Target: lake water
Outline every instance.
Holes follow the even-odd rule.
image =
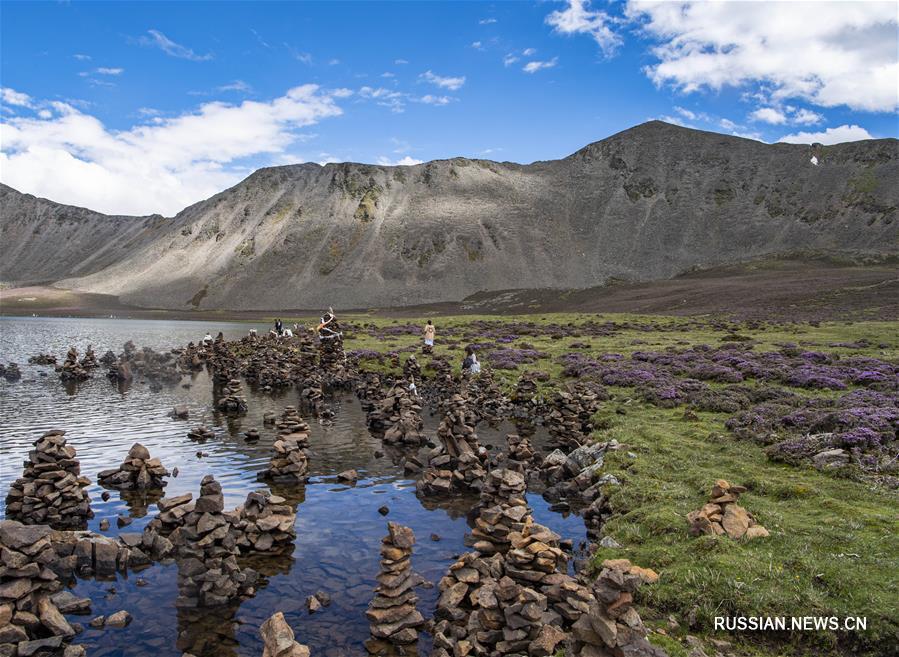
[[[374,457],[382,442],[367,431],[364,413],[353,393],[342,392],[330,401],[337,413],[332,425],[324,425],[310,417],[310,480],[305,486],[275,486],[272,490],[297,507],[297,539],[292,556],[257,558],[251,564],[265,576],[255,597],[226,609],[192,611],[176,610],[177,566],[159,565],[109,581],[78,580],[73,592],[93,599],[92,616],[68,617],[86,626],[91,617],[126,608],[135,618],[126,629],[87,629],[74,641],[85,645],[90,656],[135,656],[178,657],[186,651],[201,657],[260,656],[259,625],[273,613],[282,610],[298,638],[320,656],[363,655],[369,627],[363,613],[373,595],[381,542],[388,519],[412,527],[417,538],[412,567],[435,586],[455,557],[466,550],[462,538],[470,530],[466,515],[475,499],[423,503],[415,496],[415,481],[404,474],[397,456]],[[254,324],[174,321],[49,318],[0,318],[0,361],[19,363],[23,379],[12,384],[0,378],[0,515],[5,514],[5,497],[11,482],[21,475],[22,465],[34,441],[50,428],[66,429],[68,442],[76,448],[82,471],[93,483],[88,489],[94,514],[89,528],[97,532],[102,518],[111,521],[107,535],[139,530],[158,513],[155,505],[130,504],[114,491],[105,503],[95,477],[99,471],[119,466],[133,442],[143,443],[168,469],[179,468],[178,478],[169,478],[165,495],[198,494],[201,477],[212,473],[224,488],[226,510],[241,505],[250,491],[261,488],[255,474],[268,465],[275,430],[263,426],[262,415],[269,410],[279,414],[286,405],[299,405],[295,388],[268,394],[243,385],[250,411],[239,418],[225,417],[213,409],[211,378],[203,371],[154,392],[146,382],[137,381],[124,389],[106,379],[104,369],[95,370],[93,379],[74,385],[63,385],[52,366],[28,365],[28,357],[49,352],[61,363],[70,345],[82,352],[90,343],[99,357],[109,349],[119,354],[125,341],[163,351],[221,331],[229,339],[243,336]],[[536,520],[578,544],[586,537],[582,518],[554,513],[539,495],[527,496]],[[500,446],[512,426],[489,427],[478,426],[481,442]],[[330,593],[332,604],[313,614],[306,613],[305,598],[318,591]],[[419,608],[427,618],[434,612],[437,587],[419,590]],[[187,430],[201,422],[215,431],[215,438],[200,444],[187,438]],[[355,487],[337,483],[336,474],[354,467],[361,476]],[[174,420],[168,415],[175,404],[187,404],[190,420]],[[247,444],[240,433],[254,426],[261,431],[259,443]],[[432,435],[440,419],[423,412],[427,432]],[[133,517],[133,523],[119,531],[115,522],[118,515]],[[377,510],[384,504],[391,510],[385,519]],[[147,584],[137,587],[138,576]]]

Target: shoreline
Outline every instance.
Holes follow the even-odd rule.
[[[718,268],[684,274],[671,279],[649,282],[611,282],[603,286],[579,290],[503,290],[477,293],[462,300],[393,307],[342,308],[335,302],[336,311],[345,316],[404,318],[489,315],[512,316],[554,313],[619,314],[674,316],[722,315],[739,319],[759,319],[783,321],[818,321],[830,319],[899,321],[899,275],[894,267],[884,265],[854,266],[816,262],[776,261],[747,266]],[[267,322],[277,318],[318,318],[322,309],[263,309],[241,310],[217,309],[200,310],[149,308],[129,304],[112,295],[81,292],[44,285],[0,288],[0,317],[30,316],[204,321]]]

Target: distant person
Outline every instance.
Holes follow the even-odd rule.
[[[207,332],[202,341],[205,346],[209,345],[213,342],[213,338],[210,332]]]
[[[283,329],[283,324],[280,318],[279,318],[277,319],[276,319],[274,327],[276,332],[278,336],[282,335]]]
[[[324,313],[320,319],[320,324],[317,329],[320,338],[325,339],[331,339],[337,337],[339,334],[339,327],[333,309],[329,307],[328,311]]]
[[[425,351],[429,353],[433,349],[436,332],[436,329],[431,320],[428,320],[424,328],[423,333]]]
[[[475,374],[479,373],[481,368],[474,349],[470,345],[465,349],[466,356],[462,364],[462,370],[463,374]]]

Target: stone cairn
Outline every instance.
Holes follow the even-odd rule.
[[[420,582],[420,578],[411,571],[411,556],[415,538],[411,529],[394,522],[388,522],[388,535],[382,540],[380,570],[375,596],[366,612],[366,616],[370,623],[372,638],[365,642],[370,654],[417,655],[418,651],[414,645],[417,641],[419,631],[425,620],[415,606],[419,600],[413,588]]]
[[[438,495],[453,492],[480,491],[486,474],[482,462],[487,452],[480,446],[473,426],[467,423],[465,399],[459,395],[454,395],[449,401],[447,411],[437,431],[437,436],[441,444],[429,453],[428,465],[417,485],[418,492],[425,495]]]
[[[525,500],[526,482],[522,474],[509,469],[493,469],[487,476],[480,497],[478,512],[473,530],[465,539],[466,544],[484,555],[507,552],[510,544],[509,537],[512,532],[522,530],[529,511]]]
[[[406,383],[401,381],[395,384],[385,396],[373,404],[372,409],[368,415],[369,426],[372,431],[381,435],[383,440],[387,444],[421,445],[426,441],[423,431],[423,422],[420,415],[421,406],[410,392]]]
[[[178,496],[162,498],[157,503],[159,514],[149,525],[167,535],[184,524],[185,517],[194,510],[193,496],[190,492]]]
[[[403,375],[406,380],[410,382],[414,382],[417,386],[422,380],[422,375],[421,368],[414,354],[410,354],[403,364]]]
[[[98,475],[98,482],[102,487],[124,490],[149,490],[160,489],[168,485],[164,478],[170,475],[169,471],[163,466],[158,458],[151,458],[148,449],[139,443],[135,443],[130,449],[122,465],[118,468],[101,471]]]
[[[467,394],[471,403],[471,407],[476,410],[479,419],[483,419],[489,422],[498,422],[511,414],[511,402],[504,394],[501,388],[494,378],[492,369],[484,369],[479,376],[469,380],[467,386]]]
[[[555,448],[559,448],[567,452],[580,446],[586,442],[594,429],[590,419],[599,407],[597,394],[586,389],[574,393],[566,391],[556,391],[553,395],[551,401],[552,410],[544,420],[551,437],[550,445]]]
[[[96,355],[92,347],[92,345],[88,345],[84,355],[80,362],[81,367],[87,369],[94,369],[99,367],[99,363],[97,359]]]
[[[29,364],[44,365],[57,365],[57,359],[55,355],[49,354],[45,354],[41,353],[36,356],[29,357],[28,362]]]
[[[377,373],[365,372],[362,376],[361,380],[356,384],[355,391],[357,397],[360,401],[361,406],[368,416],[369,427],[372,428],[372,419],[370,414],[382,396],[381,378]],[[383,429],[377,427],[376,431],[382,431]]]
[[[0,373],[8,382],[15,382],[21,380],[21,371],[16,362],[11,362],[7,365],[0,364]]]
[[[520,377],[517,382],[511,398],[516,407],[525,408],[535,405],[538,391],[536,372],[525,372]]]
[[[287,504],[285,498],[272,494],[265,490],[249,492],[244,504],[236,509],[237,520],[234,526],[237,536],[237,544],[241,551],[274,554],[288,553],[293,551],[296,534],[295,527],[296,513],[294,507]]]
[[[247,401],[241,394],[241,387],[239,379],[231,378],[228,382],[223,391],[223,396],[219,398],[217,405],[218,410],[228,413],[245,413],[247,410]]]
[[[654,571],[634,566],[626,559],[604,560],[602,570],[593,585],[592,598],[588,603],[588,609],[573,624],[571,629],[570,654],[579,657],[611,657],[619,655],[631,655],[645,657],[668,657],[665,651],[649,643],[646,637],[648,633],[637,611],[633,606],[633,595],[641,584],[658,581],[658,576]]]
[[[733,539],[750,539],[769,536],[769,532],[762,526],[757,524],[751,514],[737,503],[739,495],[747,490],[744,486],[732,485],[725,480],[719,478],[712,487],[709,501],[701,509],[688,513],[687,518],[691,525],[690,531],[693,536],[706,535],[720,535],[724,534]]]
[[[305,482],[308,469],[309,425],[302,418],[295,407],[287,406],[281,417],[275,424],[279,434],[273,445],[274,452],[271,457],[269,468],[258,474],[258,479],[282,482]]]
[[[11,484],[6,500],[6,513],[8,517],[29,525],[46,524],[56,529],[84,529],[88,519],[93,517],[88,496],[82,489],[90,483],[88,479],[80,476],[80,467],[75,448],[67,445],[63,430],[50,430],[34,443],[35,448],[29,452],[29,459],[25,463],[22,477]]]
[[[260,626],[260,633],[264,646],[262,657],[310,657],[310,649],[306,646],[297,642],[293,631],[287,622],[282,612],[277,612]]]
[[[242,596],[253,594],[257,575],[252,569],[241,569],[237,562],[239,551],[229,516],[223,513],[224,503],[221,486],[211,475],[206,475],[201,482],[200,496],[196,500],[193,510],[186,514],[181,525],[169,537],[176,550],[178,569],[179,596],[175,603],[176,607],[213,607],[223,605]]]
[[[83,651],[72,646],[72,651],[63,648],[63,643],[72,638],[76,633],[54,601],[66,600],[59,597],[61,584],[57,576],[50,568],[58,558],[51,542],[52,529],[45,525],[27,526],[13,520],[2,520],[0,524],[0,551],[3,555],[0,570],[0,655],[20,655],[47,654],[84,655]],[[80,605],[84,602],[69,594]],[[73,610],[63,605],[66,612]]]
[[[538,456],[532,447],[529,438],[517,434],[506,434],[507,450],[497,452],[491,461],[491,466],[495,468],[505,468],[526,474],[534,468],[538,460]]]
[[[199,425],[192,429],[187,433],[187,437],[191,440],[200,442],[204,442],[215,437],[215,432],[204,425]]]
[[[90,378],[90,373],[78,360],[78,351],[74,346],[70,348],[62,365],[57,367],[61,381],[83,381]]]

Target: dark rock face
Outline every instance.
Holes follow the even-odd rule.
[[[893,139],[846,143],[813,150],[807,146],[759,142],[650,122],[590,145],[564,159],[523,165],[457,158],[407,167],[386,167],[356,164],[296,165],[259,170],[239,184],[168,219],[111,217],[34,198],[0,185],[0,280],[21,282],[60,280],[82,291],[120,295],[125,302],[156,307],[252,309],[325,307],[337,298],[343,306],[401,305],[460,299],[480,291],[532,288],[588,288],[614,278],[648,281],[668,278],[696,267],[734,263],[775,254],[815,251],[861,254],[895,254],[898,240],[899,144]],[[204,264],[184,274],[184,259]]]

